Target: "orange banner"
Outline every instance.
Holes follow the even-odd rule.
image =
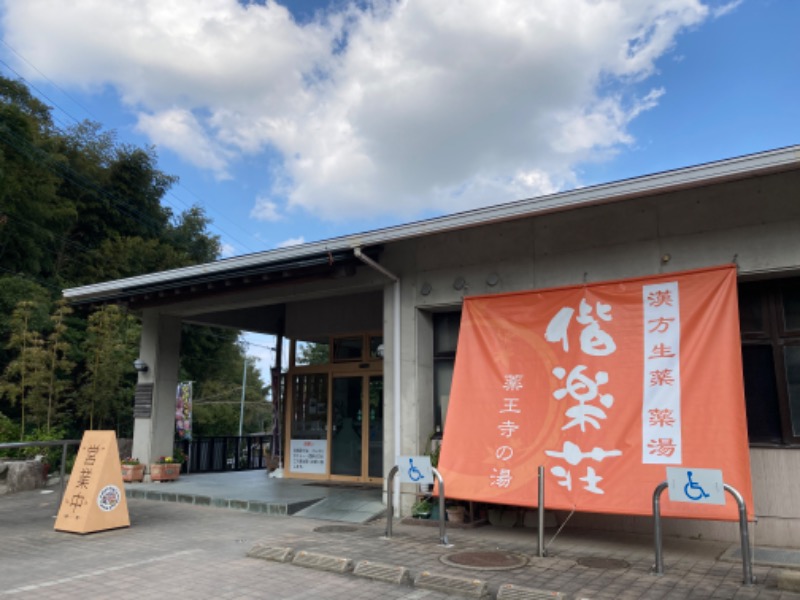
[[[722,470],[723,480],[743,494],[752,518],[752,495],[742,372],[735,266],[723,267],[550,290],[465,298],[456,363],[439,465],[448,497],[530,507],[537,505],[537,468],[546,467],[545,508],[621,514],[651,515],[653,491],[666,477],[667,465]],[[725,506],[671,501],[662,494],[662,515],[692,518],[734,520],[738,518],[736,503],[727,493]]]

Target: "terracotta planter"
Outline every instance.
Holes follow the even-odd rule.
[[[446,507],[447,520],[453,523],[464,523],[465,519],[465,506]]]
[[[144,464],[130,465],[122,464],[122,476],[124,482],[139,482],[143,481],[144,473]]]
[[[181,463],[168,463],[164,464],[150,464],[150,475],[152,481],[170,481],[178,479],[181,468]]]

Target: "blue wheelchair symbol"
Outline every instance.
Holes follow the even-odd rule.
[[[691,500],[698,501],[704,498],[708,498],[709,494],[705,492],[701,485],[692,480],[693,471],[687,471],[688,483],[684,487],[684,494]]]
[[[408,473],[409,478],[412,482],[416,482],[424,479],[424,474],[415,466],[413,462],[413,458],[409,458],[410,467]]]

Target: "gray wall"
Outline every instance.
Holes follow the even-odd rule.
[[[662,273],[736,262],[740,278],[775,277],[796,274],[800,269],[800,172],[792,172],[558,213],[401,242],[390,246],[380,261],[401,276],[403,286],[401,399],[403,408],[402,452],[420,452],[433,426],[432,416],[431,337],[430,311],[459,306],[464,296],[518,291]],[[800,483],[785,473],[800,473],[800,451],[755,448],[751,452],[756,514],[759,520],[757,536],[759,544],[800,545]],[[667,526],[671,533],[737,541],[737,526],[728,523],[678,522]],[[583,525],[649,531],[648,519],[591,516],[584,519]],[[453,284],[462,278],[466,285],[459,291]],[[392,457],[387,455],[385,464],[392,464]]]

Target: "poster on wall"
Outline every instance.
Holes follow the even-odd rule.
[[[192,437],[192,392],[193,394],[192,382],[182,382],[177,385],[175,418],[177,438],[182,441],[191,441]]]
[[[621,514],[651,515],[653,489],[666,478],[666,467],[682,466],[722,470],[724,481],[742,492],[752,517],[752,495],[741,360],[735,267],[731,266],[539,291],[465,298],[449,408],[439,464],[449,497],[522,506],[536,506],[538,466],[545,466],[545,508]],[[736,503],[730,498],[724,506],[663,502],[664,516],[732,520],[738,519]]]
[[[290,443],[290,470],[292,473],[315,474],[326,474],[327,458],[327,440],[297,440],[293,439]]]

